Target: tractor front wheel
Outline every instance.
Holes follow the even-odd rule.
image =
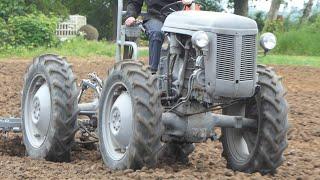
[[[157,78],[151,74],[147,67],[136,61],[123,61],[116,64],[111,71],[103,89],[100,101],[98,130],[99,129],[100,150],[105,163],[109,168],[118,170],[129,169],[139,169],[144,166],[151,167],[157,163],[158,153],[161,147],[160,140],[162,129],[161,121],[162,109],[159,93],[157,90]]]

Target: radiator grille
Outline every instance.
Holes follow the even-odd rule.
[[[254,35],[250,35],[246,36],[243,36],[242,39],[242,43],[241,60],[240,77],[240,81],[244,81],[253,80],[254,74],[254,67],[256,48],[256,36]]]
[[[218,34],[217,39],[217,64],[216,68],[217,74],[217,79],[225,80],[230,81],[234,81],[235,79],[235,45],[234,40],[235,42],[235,37],[231,35],[226,35]]]

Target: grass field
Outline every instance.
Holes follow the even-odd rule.
[[[18,48],[10,50],[2,51],[0,53],[0,60],[10,59],[17,58],[25,59],[29,58],[30,59],[39,55],[47,53],[53,53],[68,57],[81,57],[85,58],[94,57],[98,57],[113,58],[115,55],[115,46],[113,43],[105,41],[95,42],[86,41],[82,39],[75,39],[70,41],[62,43],[56,47],[52,48],[36,48],[31,50],[23,48]],[[305,66],[320,67],[320,56],[298,56],[278,55],[272,54],[265,57],[260,55],[258,57],[258,63],[263,64],[286,65]],[[147,48],[143,48],[139,53],[139,57],[144,57],[148,56],[148,52]]]
[[[32,58],[38,56],[42,54],[51,53],[58,54],[62,56],[71,57],[85,57],[83,58],[92,57],[114,57],[116,49],[114,43],[105,41],[101,41],[97,42],[93,41],[88,41],[81,39],[72,39],[74,40],[67,41],[62,43],[56,47],[50,48],[41,47],[32,49],[21,48],[17,48],[3,51],[0,51],[0,59],[25,58]],[[144,50],[138,53],[141,56],[147,56],[148,52]]]
[[[303,66],[320,67],[320,56],[297,56],[279,55],[269,55],[265,57],[261,56],[258,57],[258,63],[265,64],[284,65]]]

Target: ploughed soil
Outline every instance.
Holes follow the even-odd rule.
[[[190,155],[190,163],[186,165],[178,164],[163,164],[154,169],[143,168],[143,169],[135,172],[131,170],[121,171],[113,171],[104,166],[99,152],[94,150],[90,151],[82,148],[75,148],[72,153],[72,163],[54,163],[41,160],[33,160],[25,156],[25,152],[20,133],[0,134],[0,179],[23,179],[27,178],[56,179],[66,178],[77,179],[154,179],[259,179],[263,178],[268,179],[320,179],[320,72],[320,68],[285,66],[275,66],[278,73],[284,77],[284,82],[288,90],[287,96],[290,106],[290,114],[289,119],[291,126],[288,136],[289,140],[289,146],[285,153],[286,160],[274,175],[261,176],[259,173],[251,174],[236,172],[227,169],[225,159],[221,157],[222,147],[219,142],[209,142],[196,145],[196,149],[194,153]],[[0,61],[0,117],[20,116],[20,100],[23,81],[23,76],[27,66],[32,62],[29,60],[11,60]],[[88,59],[79,60],[75,59],[70,60],[78,79],[86,78],[88,73],[93,71],[97,72],[100,77],[106,77],[107,69],[111,67],[113,63],[112,61],[99,58]]]

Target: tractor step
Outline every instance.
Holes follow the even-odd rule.
[[[21,118],[1,118],[0,116],[0,132],[10,132],[8,131],[17,132],[21,132],[21,127],[22,125]]]

